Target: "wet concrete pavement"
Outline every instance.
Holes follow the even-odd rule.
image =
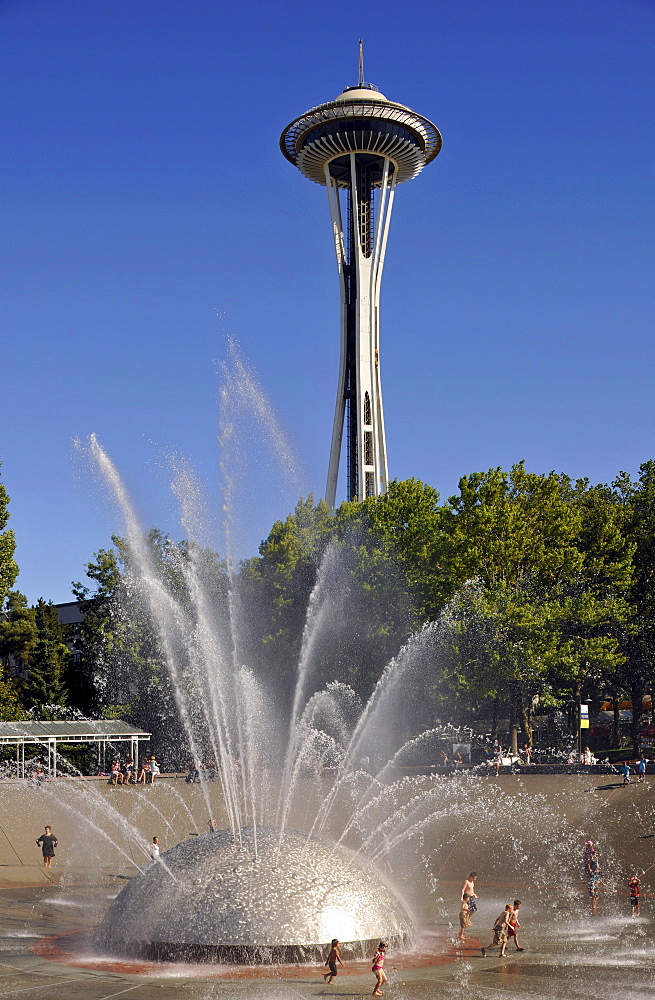
[[[93,968],[103,957],[73,950],[56,962],[47,950],[54,939],[71,937],[98,917],[97,884],[86,890],[80,885],[0,889],[3,910],[0,919],[0,997],[25,997],[33,1000],[108,1000],[119,996],[139,1000],[171,1000],[176,997],[235,1000],[242,997],[269,1000],[316,997],[353,997],[371,994],[373,978],[367,968],[347,966],[331,986],[324,985],[318,968],[286,968],[253,970],[252,978],[246,970],[169,966],[150,973],[126,971],[118,962],[113,970]],[[431,998],[484,997],[493,1000],[559,998],[644,999],[653,996],[655,984],[653,969],[652,922],[645,918],[636,922],[627,913],[619,917],[587,917],[548,928],[525,928],[525,951],[500,960],[497,955],[484,959],[472,944],[457,952],[449,940],[449,928],[436,928],[435,965],[414,969],[390,955],[386,994],[397,1000],[427,1000]]]
[[[553,777],[553,781],[503,778],[494,789],[483,781],[466,789],[465,799],[476,816],[489,804],[495,818],[455,829],[450,813],[440,826],[440,833],[422,842],[423,871],[415,876],[426,889],[419,906],[431,937],[431,964],[390,955],[387,996],[400,1000],[483,998],[490,1000],[583,1000],[644,1000],[655,996],[654,895],[655,870],[654,805],[650,784],[622,789],[606,779]],[[141,790],[96,788],[90,797],[97,803],[89,817],[79,814],[79,792],[53,785],[46,799],[25,788],[0,788],[0,998],[35,1000],[108,1000],[115,997],[170,1000],[174,997],[273,1000],[315,997],[350,997],[370,995],[374,979],[367,967],[349,965],[331,986],[324,985],[318,968],[280,968],[254,971],[178,966],[136,970],[127,963],[108,962],[79,945],[80,935],[97,924],[109,903],[142,860],[137,845],[113,833],[110,843],[97,831],[117,824],[116,811],[141,824],[145,845],[153,832],[163,833],[171,843],[195,831],[203,832],[206,804],[196,788],[180,786]],[[523,953],[481,958],[479,937],[488,942],[494,917],[513,896],[522,897]],[[601,844],[609,878],[597,916],[592,918],[579,869],[579,845],[590,832]],[[478,938],[458,951],[452,942],[461,875],[474,866],[479,870],[480,907],[472,930]],[[33,840],[49,821],[61,840],[53,870],[44,872]],[[624,879],[635,866],[643,873],[642,918],[632,920]],[[550,821],[563,846],[552,867],[541,859]],[[521,837],[500,842],[499,832],[510,824],[522,829]],[[456,803],[460,791],[445,783],[444,797]],[[548,871],[552,881],[535,884],[534,871]],[[393,856],[397,874],[404,858]]]

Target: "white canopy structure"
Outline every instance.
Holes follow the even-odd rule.
[[[57,777],[57,744],[85,743],[102,745],[104,757],[107,744],[129,741],[131,745],[131,754],[135,761],[138,757],[138,745],[140,741],[149,741],[152,735],[120,720],[79,720],[75,721],[13,722],[0,722],[0,746],[16,745],[16,764],[18,777],[25,777],[25,745],[47,746],[48,754],[48,777]]]

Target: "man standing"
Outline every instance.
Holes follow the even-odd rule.
[[[462,885],[460,896],[461,903],[466,899],[468,907],[470,922],[472,922],[473,915],[477,910],[477,906],[476,901],[478,897],[475,891],[475,882],[477,878],[477,872],[472,871],[464,881]]]
[[[52,833],[50,826],[45,826],[45,832],[36,841],[37,846],[41,846],[43,858],[44,867],[48,868],[52,868],[52,859],[55,855],[54,849],[58,844],[57,838]]]

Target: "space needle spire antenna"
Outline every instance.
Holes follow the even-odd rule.
[[[313,108],[286,126],[279,141],[283,153],[307,178],[327,188],[340,285],[341,311],[341,349],[336,402],[325,499],[334,509],[344,433],[346,440],[347,499],[361,501],[387,491],[388,470],[381,388],[379,318],[380,286],[396,185],[412,179],[439,154],[442,142],[440,132],[432,122],[401,104],[390,101],[374,85],[364,82],[363,43],[359,41],[358,84],[347,88],[332,101]]]

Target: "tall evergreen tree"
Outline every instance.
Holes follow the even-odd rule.
[[[95,589],[79,582],[72,584],[73,593],[79,603],[83,619],[76,632],[75,639],[77,654],[74,660],[70,661],[65,678],[70,704],[86,715],[94,716],[100,712],[105,701],[103,680],[107,672],[107,664],[116,645],[116,627],[114,619],[115,602],[121,583],[121,576],[114,550],[100,550],[95,556],[96,561],[86,565],[87,577],[95,584]]]
[[[57,609],[53,604],[40,598],[33,610],[37,633],[37,639],[30,654],[28,676],[22,687],[22,701],[26,708],[33,708],[49,705],[64,706],[67,702],[67,693],[64,683],[64,676],[70,656],[58,618]]]
[[[19,687],[27,681],[31,659],[38,639],[35,611],[28,604],[27,598],[20,591],[10,591],[7,597],[5,608],[6,621],[0,622],[0,653],[6,673],[13,677]]]
[[[9,499],[4,486],[0,483],[0,608],[1,608],[18,575],[18,566],[14,559],[15,545],[15,537],[13,531],[6,528],[9,516],[7,508]]]

